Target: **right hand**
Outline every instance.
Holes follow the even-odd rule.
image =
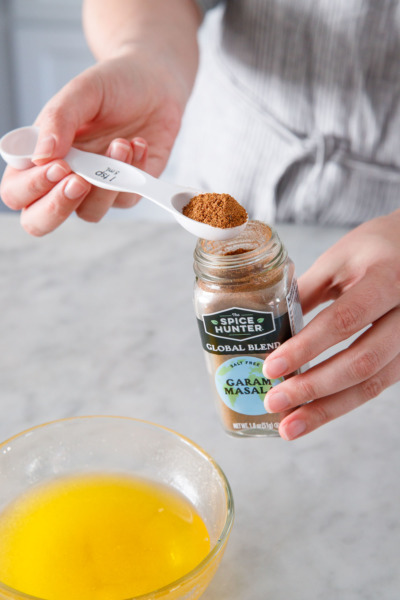
[[[72,145],[83,150],[107,155],[144,169],[154,176],[159,176],[165,167],[179,129],[186,98],[183,90],[164,65],[159,65],[156,58],[140,50],[130,52],[99,63],[88,69],[72,80],[45,105],[35,123],[41,129],[33,160],[35,166],[25,171],[19,171],[7,166],[1,185],[1,193],[4,203],[12,209],[21,211],[21,223],[26,232],[39,237],[54,230],[74,211],[84,220],[98,222],[111,207],[130,207],[137,203],[139,196],[112,192],[94,187],[80,177],[72,173],[67,163],[62,160]]]

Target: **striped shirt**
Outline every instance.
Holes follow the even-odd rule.
[[[206,14],[201,33],[201,63],[193,94],[185,115],[176,154],[179,181],[204,190],[230,193],[246,206],[251,216],[270,222],[290,221],[352,226],[381,214],[386,214],[400,207],[400,2],[391,0],[213,0],[196,0]]]

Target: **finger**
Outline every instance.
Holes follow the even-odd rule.
[[[7,167],[1,186],[1,193],[4,203],[10,208],[14,210],[20,210],[31,204],[45,195],[59,182],[71,172],[69,165],[65,161],[57,160],[40,167],[33,167],[24,171],[16,170],[10,167]]]
[[[353,387],[303,406],[295,410],[282,420],[279,427],[279,433],[284,440],[292,440],[306,434],[362,405],[366,402],[376,397],[385,389],[400,380],[400,354],[397,357],[372,377]]]
[[[314,263],[311,268],[298,279],[298,284],[299,296],[302,309],[304,315],[306,314],[319,305],[331,299],[331,287],[332,281],[327,270],[320,270],[318,264]]]
[[[277,378],[295,371],[329,348],[357,333],[399,304],[400,298],[399,289],[395,279],[396,274],[389,270],[384,271],[380,268],[371,268],[366,276],[359,282],[345,292],[329,306],[316,315],[306,327],[268,356],[264,364],[264,372],[268,378]]]
[[[361,279],[365,274],[365,266],[357,261],[350,261],[352,246],[347,240],[349,234],[342,238],[340,242],[332,247],[317,259],[314,263],[298,280],[299,293],[303,312],[305,314],[320,304],[336,298],[349,287]]]
[[[72,212],[74,212],[89,192],[91,188],[90,184],[77,175],[70,175],[54,187],[46,196],[23,209],[21,213],[21,225],[27,232],[35,236],[42,236],[54,230],[65,221]]]
[[[79,75],[64,86],[44,107],[38,117],[36,123],[39,127],[39,135],[32,161],[37,165],[44,164],[55,158],[63,158],[71,147],[76,133],[81,126],[95,118],[98,113],[101,104],[102,94],[100,79],[92,75],[93,67]]]
[[[136,167],[142,170],[146,169],[147,158],[148,154],[148,145],[146,140],[142,138],[136,137],[131,140],[130,144],[133,152],[132,164]],[[136,194],[120,193],[115,200],[113,206],[117,208],[129,208],[135,205],[140,200],[141,196]]]
[[[136,137],[131,140],[131,146],[133,150],[133,161],[134,165],[138,168],[143,169],[146,162],[148,150],[148,146],[147,142],[142,138]]]
[[[319,364],[308,371],[288,379],[272,389],[267,395],[265,401],[265,407],[268,412],[281,412],[300,405],[332,394],[353,386],[373,376],[398,355],[400,350],[400,308],[398,307],[382,317],[347,349]]]

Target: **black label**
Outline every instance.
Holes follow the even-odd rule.
[[[273,313],[233,307],[229,309],[205,315],[198,322],[203,347],[207,352],[220,355],[249,353],[254,354],[265,354],[271,352],[291,336],[291,331],[289,317],[287,313],[279,317],[274,317]]]

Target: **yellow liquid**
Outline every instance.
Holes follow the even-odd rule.
[[[204,523],[194,508],[185,497],[172,489],[146,480],[114,475],[77,476],[55,480],[27,492],[11,504],[0,515],[0,581],[19,591],[48,600],[122,600],[152,591],[170,583],[187,573],[205,557],[210,549],[209,536]]]

